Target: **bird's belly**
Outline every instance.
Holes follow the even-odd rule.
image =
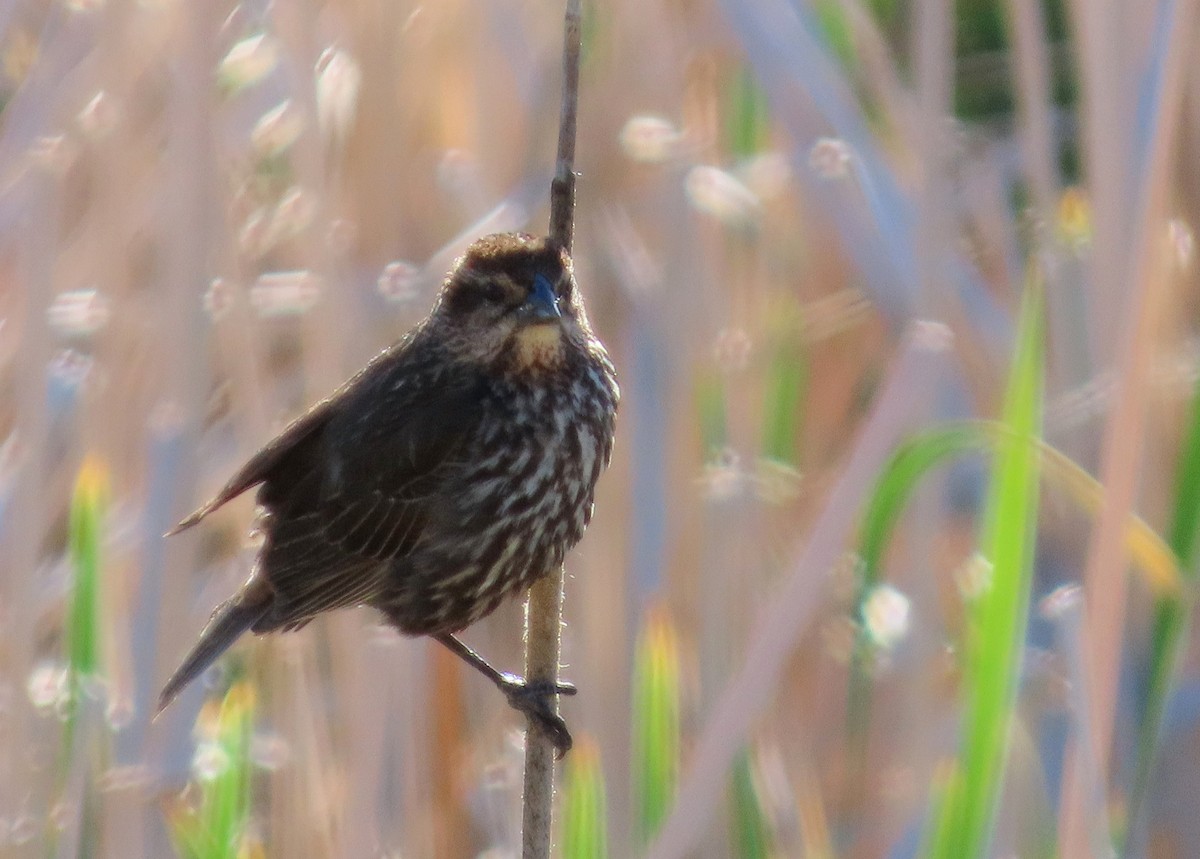
[[[426,634],[460,630],[490,613],[505,599],[521,592],[539,578],[561,565],[567,552],[579,541],[591,515],[594,488],[600,469],[600,440],[584,425],[567,425],[554,432],[532,433],[493,448],[494,454],[473,459],[479,464],[463,473],[454,500],[436,529],[432,529],[413,557],[399,589],[398,612],[389,611],[402,630],[411,634]]]

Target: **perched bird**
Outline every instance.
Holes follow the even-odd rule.
[[[562,754],[570,747],[570,734],[552,706],[552,695],[574,693],[571,684],[536,686],[493,668],[454,635],[559,567],[590,521],[596,481],[610,460],[619,391],[609,356],[590,328],[567,254],[547,239],[501,233],[474,242],[448,275],[430,315],[326,399],[310,409],[252,457],[209,502],[177,525],[172,534],[193,526],[228,501],[256,485],[261,548],[248,581],[213,613],[199,640],[161,692],[159,713],[247,629],[257,634],[298,629],[321,612],[345,606],[372,605],[403,634],[432,636],[490,678],[529,719],[546,730]]]

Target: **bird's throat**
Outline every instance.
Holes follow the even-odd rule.
[[[558,324],[533,324],[525,327],[515,334],[516,344],[514,359],[517,369],[522,371],[554,368],[562,362],[564,347],[562,327]]]

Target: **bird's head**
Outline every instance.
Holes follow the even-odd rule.
[[[478,239],[467,250],[446,279],[432,317],[460,357],[519,375],[555,369],[563,364],[572,348],[584,348],[590,333],[574,281],[569,256],[547,240],[522,234],[497,234]]]

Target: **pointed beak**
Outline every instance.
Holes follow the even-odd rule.
[[[561,318],[558,299],[550,282],[544,275],[539,274],[534,277],[533,288],[524,305],[521,309],[524,316],[531,322],[549,322]]]

